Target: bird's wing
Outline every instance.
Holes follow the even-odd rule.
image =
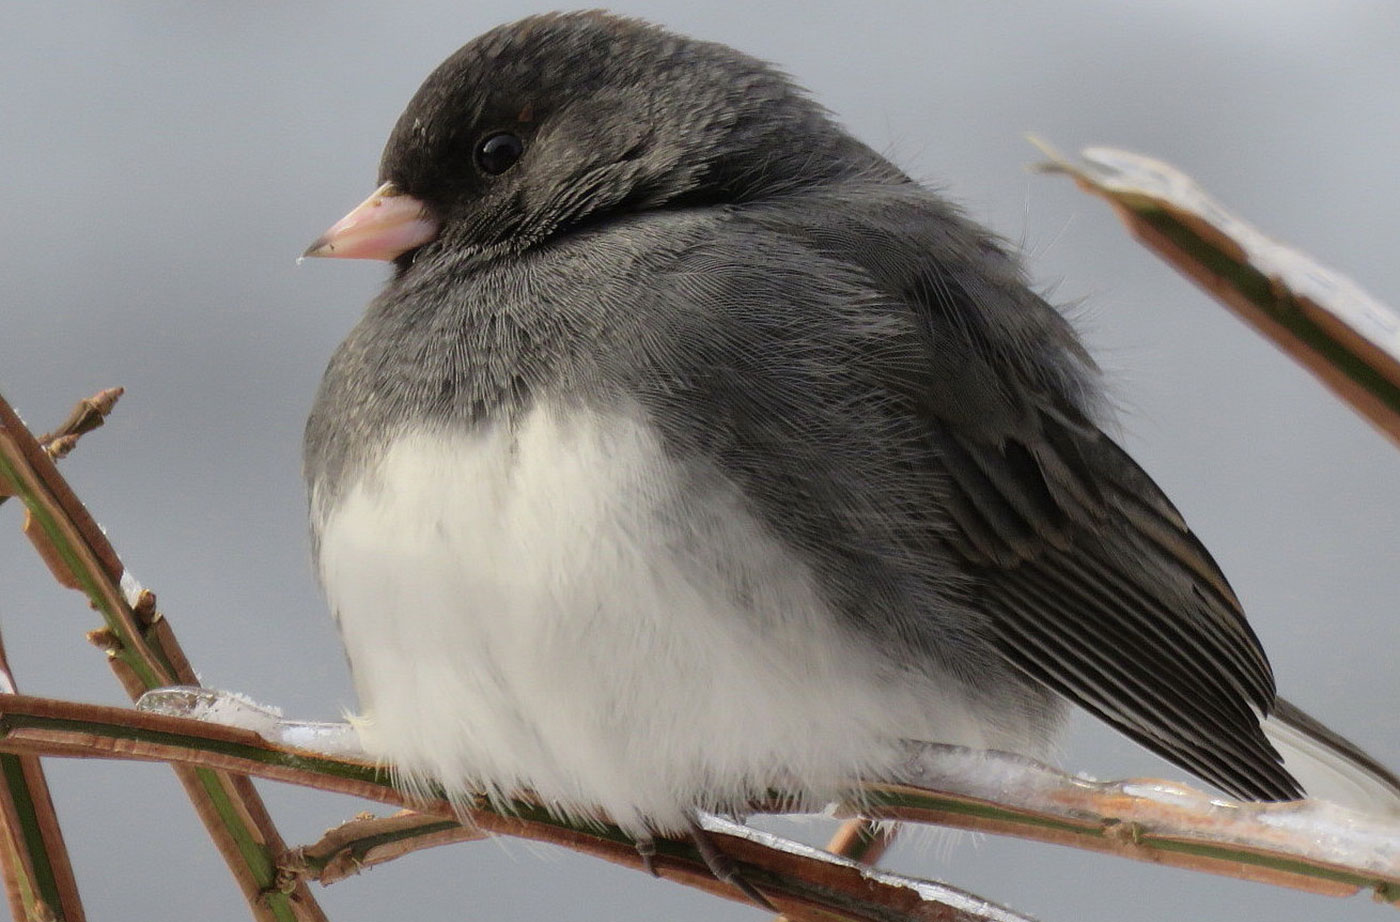
[[[953,544],[980,576],[976,590],[990,612],[999,647],[1015,665],[1148,747],[1234,795],[1263,800],[1293,799],[1302,793],[1259,728],[1261,715],[1271,709],[1275,694],[1269,666],[1229,587],[1213,560],[1150,478],[1100,430],[1059,408],[1045,407],[1038,431],[992,443],[945,430],[940,450],[950,478],[950,511],[957,528]]]
[[[1091,421],[1093,367],[1063,316],[1024,285],[1018,266],[992,238],[913,185],[878,208],[830,205],[819,228],[786,227],[824,255],[863,267],[879,290],[913,311],[926,345],[927,367],[917,380],[897,381],[899,391],[921,388],[930,436],[930,462],[944,474],[946,507],[955,527],[946,539],[974,574],[972,603],[990,615],[991,630],[1004,657],[1025,673],[1082,706],[1137,741],[1236,796],[1266,800],[1294,799],[1302,792],[1259,727],[1276,698],[1270,666],[1225,577],[1166,497],[1141,468]]]

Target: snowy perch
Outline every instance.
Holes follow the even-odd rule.
[[[1075,778],[1020,757],[937,746],[912,747],[906,777],[887,783],[865,783],[857,789],[868,815],[1013,835],[1335,895],[1369,889],[1388,903],[1400,900],[1400,819],[1368,817],[1321,801],[1242,805],[1169,782],[1149,780],[1104,783]],[[142,713],[66,704],[95,718],[82,727],[57,719],[60,704],[16,697],[5,709],[4,750],[183,760],[400,803],[404,798],[391,790],[386,774],[357,756],[350,725],[288,721],[242,697],[203,689],[168,689],[150,693],[141,701]],[[181,738],[162,748],[137,729],[149,722]],[[443,804],[413,804],[417,809],[442,813]],[[533,814],[544,812],[522,801]]]

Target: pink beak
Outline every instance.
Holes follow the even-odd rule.
[[[369,197],[332,226],[305,251],[304,257],[323,257],[392,260],[404,253],[429,242],[437,236],[440,224],[430,217],[422,202],[401,192],[392,182],[387,182],[374,191]]]

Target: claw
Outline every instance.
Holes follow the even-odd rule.
[[[777,909],[770,901],[742,876],[732,860],[718,849],[709,833],[693,818],[689,822],[689,834],[705,864],[715,878],[736,888],[762,909],[777,914]]]
[[[655,840],[649,836],[634,841],[635,848],[641,859],[643,867],[651,876],[660,878],[654,863],[654,859],[657,852]]]

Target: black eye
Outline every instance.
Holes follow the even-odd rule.
[[[483,172],[492,175],[501,174],[514,165],[523,153],[524,145],[521,139],[515,135],[507,132],[501,132],[489,136],[480,143],[476,150],[475,159],[478,166]]]

